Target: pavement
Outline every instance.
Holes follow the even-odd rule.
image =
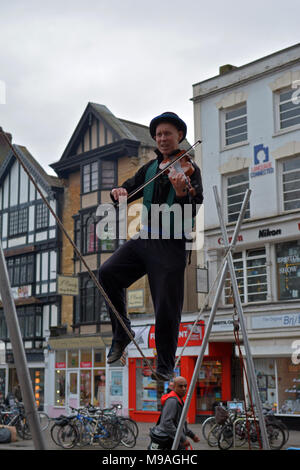
[[[138,423],[139,433],[136,444],[134,448],[127,448],[121,444],[112,451],[106,451],[97,444],[90,446],[80,447],[76,447],[73,449],[64,449],[56,445],[53,441],[50,434],[50,429],[52,424],[51,421],[47,430],[43,431],[43,439],[45,443],[45,450],[54,451],[59,451],[60,455],[62,456],[60,451],[74,455],[78,455],[78,452],[93,451],[103,452],[107,454],[107,452],[114,455],[118,455],[119,451],[123,455],[128,452],[139,451],[146,450],[150,442],[149,433],[149,429],[154,426],[154,423]],[[223,455],[231,450],[235,451],[250,450],[247,442],[242,448],[236,449],[231,449],[228,451],[221,451],[217,448],[219,447],[213,448],[208,445],[201,432],[201,423],[196,424],[190,424],[189,427],[192,431],[200,437],[200,442],[198,443],[191,442],[192,446],[192,450],[198,453],[198,451],[211,451],[215,453],[220,453]],[[0,450],[13,451],[29,451],[36,450],[33,440],[22,440],[17,437],[17,441],[6,444],[0,444]],[[282,450],[292,447],[300,448],[300,431],[291,430],[289,436],[288,442],[283,446]]]

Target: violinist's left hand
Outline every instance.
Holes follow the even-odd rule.
[[[169,177],[170,181],[174,188],[177,197],[183,197],[187,195],[187,183],[186,178],[190,179],[183,174],[184,173],[172,172],[170,170]]]

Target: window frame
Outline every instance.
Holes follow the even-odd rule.
[[[248,124],[248,113],[247,100],[232,106],[220,109],[220,117],[221,139],[221,150],[225,150],[229,149],[248,144],[249,143],[248,138],[248,131],[249,133]],[[232,143],[228,144],[226,142],[227,137],[226,136],[226,122],[232,122],[234,119],[226,119],[226,114],[237,111],[241,108],[243,108],[246,107],[246,113],[236,117],[235,119],[239,119],[246,117],[246,138],[237,142]],[[243,135],[244,133],[239,134]]]
[[[241,279],[242,281],[242,293],[240,292],[241,303],[246,305],[250,304],[252,305],[256,303],[267,302],[269,299],[270,279],[268,279],[269,274],[268,269],[268,255],[266,247],[257,247],[238,251],[233,254],[233,261],[234,267],[238,262],[242,262],[242,271],[241,276],[237,276],[236,269],[235,267],[235,272],[238,284],[239,284],[238,280]],[[262,292],[265,294],[265,299],[249,301],[249,296],[258,294],[249,292],[249,287],[253,286],[253,284],[249,284],[248,270],[252,268],[248,266],[248,260],[256,260],[259,259],[265,259],[265,264],[259,265],[257,266],[265,268],[265,272],[261,274],[255,275],[258,277],[265,276],[266,282],[262,284],[266,286],[266,291]],[[231,279],[228,273],[225,283],[223,291],[223,305],[228,306],[233,305],[233,302],[230,302],[226,299],[229,297],[226,292],[231,284]],[[265,253],[257,256],[249,256],[249,253],[257,251],[263,251],[264,249]]]
[[[45,204],[44,202],[40,202],[35,205],[35,230],[37,231],[41,231],[47,229],[49,226],[49,218],[50,212],[48,208]],[[40,208],[41,212],[39,214],[39,210]]]
[[[79,295],[77,299],[75,299],[74,310],[74,325],[100,324],[106,324],[110,322],[109,312],[104,299],[97,287],[94,283],[90,277],[88,273],[80,273],[79,278]],[[92,298],[92,304],[94,307],[92,315],[90,309],[87,313],[87,305],[86,298]]]
[[[22,207],[17,209],[11,210],[8,213],[8,238],[12,238],[20,236],[25,234],[28,232],[29,216],[29,208],[27,205],[26,207]],[[16,230],[11,230],[14,228]],[[15,217],[15,220],[12,219]],[[24,214],[26,214],[25,218]]]
[[[111,159],[101,159],[95,160],[85,163],[81,165],[81,194],[84,195],[97,191],[106,190],[111,190],[117,183],[117,168],[116,161]],[[110,180],[109,184],[104,182],[105,171],[112,171],[113,175],[109,177],[105,177]],[[89,181],[88,188],[85,187],[85,169],[88,168],[87,174]],[[96,184],[93,187],[93,175],[97,174]],[[111,164],[111,168],[104,168],[106,163]],[[92,170],[93,165],[97,165],[97,169],[93,171]]]
[[[233,173],[223,174],[224,188],[224,201],[226,201],[226,215],[227,223],[233,223],[237,221],[239,212],[243,202],[246,191],[243,193],[237,193],[236,195],[232,195],[228,196],[228,189],[231,188],[248,183],[248,186],[246,190],[250,188],[250,183],[249,168],[245,168]],[[240,207],[238,211],[231,214],[229,212],[228,197],[236,196],[242,194],[243,194],[242,201],[231,205],[235,205],[240,204]],[[243,173],[243,172],[247,173],[249,179],[244,182],[236,183],[228,186],[229,178],[237,177]],[[250,202],[249,200],[246,210],[244,219],[249,220],[251,217],[251,211]],[[230,220],[230,215],[232,215],[237,213],[237,218]]]
[[[298,210],[299,212],[300,205],[297,207],[290,209],[285,209],[285,202],[292,202],[290,201],[285,201],[284,196],[284,184],[283,177],[284,179],[284,174],[292,173],[292,171],[298,171],[300,172],[300,168],[299,166],[299,170],[295,169],[297,170],[284,171],[284,164],[293,160],[300,159],[300,154],[298,154],[288,157],[287,157],[278,161],[278,174],[280,191],[278,191],[280,196],[279,195],[280,201],[280,209],[282,213],[286,213],[293,212]],[[300,204],[300,197],[299,199],[295,199],[295,201],[299,201]],[[299,181],[299,186],[300,184],[300,179],[298,180],[292,180],[295,181]],[[300,185],[299,187],[299,192],[300,190]],[[284,182],[287,183],[289,182]]]
[[[33,284],[35,283],[35,256],[32,254],[25,254],[20,256],[11,257],[7,259],[7,266],[10,282],[12,287],[16,287]],[[22,267],[24,270],[24,266],[26,271],[25,275],[26,279],[22,282]],[[16,274],[19,270],[18,275]],[[18,278],[18,283],[17,280],[17,276]]]
[[[281,106],[280,97],[281,95],[290,91],[292,92],[292,93],[296,91],[296,89],[294,89],[290,86],[276,90],[273,94],[274,98],[273,97],[274,107],[274,121],[275,133],[279,134],[288,132],[299,129],[300,127],[300,122],[294,125],[288,126],[283,128],[281,127],[280,112],[280,104]],[[299,112],[299,117],[300,115],[300,110]]]

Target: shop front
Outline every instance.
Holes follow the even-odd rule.
[[[187,417],[189,423],[195,423],[199,415],[208,415],[214,413],[214,403],[231,399],[231,367],[232,343],[210,343],[207,349],[192,398]],[[151,370],[146,361],[140,357],[136,357],[136,350],[132,344],[129,348],[128,364],[129,368],[129,411],[132,418],[139,422],[155,422],[158,418],[161,409],[160,402],[161,393],[157,389],[157,382],[151,378]],[[177,353],[180,358],[174,374],[184,376],[189,384],[192,378],[204,333],[204,322],[199,321],[185,348],[184,346],[193,324],[192,322],[181,322]],[[148,326],[135,327],[136,338],[152,368],[156,369],[156,353],[154,337],[154,325]],[[169,384],[164,383],[165,392]]]
[[[45,374],[44,353],[35,353],[31,352],[26,354],[27,363],[35,400],[38,410],[44,410],[45,400]],[[12,352],[6,352],[5,363],[3,360],[0,366],[0,402],[4,401],[8,393],[13,393],[16,398],[20,401],[22,401],[22,395],[20,391],[20,386],[14,361]]]

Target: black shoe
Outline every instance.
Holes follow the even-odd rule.
[[[156,371],[156,372],[151,374],[151,378],[154,380],[161,381],[169,381],[173,379],[174,378],[174,374],[171,372],[164,373]]]
[[[123,353],[125,349],[131,341],[131,339],[127,336],[126,340],[122,341],[114,341],[113,339],[112,344],[110,350],[107,357],[107,363],[110,364],[115,362],[121,358]],[[132,336],[135,337],[135,335],[134,331],[131,331]]]

